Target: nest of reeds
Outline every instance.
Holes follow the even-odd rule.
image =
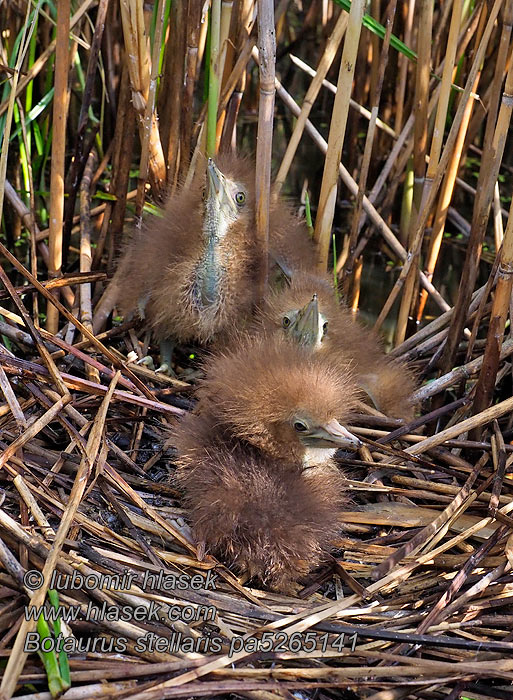
[[[513,75],[511,52],[512,3],[373,2],[370,15],[363,0],[276,5],[265,0],[156,2],[91,0],[38,3],[15,0],[0,4],[2,94],[0,180],[0,343],[0,471],[0,652],[3,670],[0,697],[36,700],[112,697],[142,700],[207,696],[297,700],[502,699],[511,697],[513,676],[512,422],[510,317],[513,214],[507,220],[513,165],[509,129]],[[258,111],[256,234],[264,247],[273,142],[277,187],[286,183],[294,198],[310,189],[320,265],[332,267],[335,283],[352,307],[370,311],[369,281],[379,267],[384,283],[372,310],[377,330],[394,317],[393,355],[414,365],[421,379],[418,416],[407,425],[370,409],[355,417],[351,430],[365,443],[356,456],[340,458],[352,496],[331,554],[294,598],[255,587],[210,555],[199,559],[179,493],[172,484],[173,454],[162,447],[169,425],[193,406],[194,382],[166,377],[134,362],[151,351],[151,337],[113,315],[106,289],[127,227],[160,204],[165,190],[192,181],[199,154],[238,144],[253,151]],[[184,349],[180,361],[187,366],[196,350]],[[307,137],[321,155],[316,162],[305,144]],[[340,176],[342,184],[337,202],[332,195]],[[273,108],[273,85],[280,103]],[[93,324],[107,329],[94,335]]]
[[[127,362],[118,347],[142,347],[134,333],[121,326],[97,338],[89,336],[74,345],[34,327],[20,297],[10,290],[21,316],[27,318],[29,333],[3,325],[16,353],[1,350],[0,382],[6,400],[2,408],[2,506],[0,510],[3,655],[21,659],[22,651],[52,653],[59,641],[67,657],[72,687],[92,698],[108,692],[127,698],[302,692],[302,696],[382,697],[378,691],[410,692],[415,697],[437,697],[438,689],[488,688],[492,676],[499,692],[509,684],[511,559],[510,526],[511,483],[507,471],[513,459],[509,442],[512,399],[503,400],[474,417],[461,420],[467,401],[465,396],[421,416],[407,426],[373,411],[356,416],[351,429],[366,443],[356,458],[339,460],[350,477],[351,503],[341,517],[344,528],[324,566],[312,574],[296,598],[251,587],[210,555],[199,562],[178,491],[172,486],[173,454],[162,449],[167,428],[191,403],[192,386]],[[481,356],[418,390],[425,403],[445,389],[472,383],[483,360]],[[23,698],[32,698],[52,678],[47,659],[43,665],[32,652],[17,679]],[[394,353],[426,361],[432,351],[421,351],[436,332],[448,332],[438,320],[411,338]],[[52,599],[60,630],[35,628],[35,611],[53,606],[42,592],[49,588],[58,594]],[[480,439],[460,438],[476,427],[484,429]],[[436,433],[428,428],[442,419],[448,427]]]

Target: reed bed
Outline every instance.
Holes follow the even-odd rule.
[[[510,123],[513,97],[512,0],[460,2],[325,0],[315,2],[122,0],[13,1],[0,4],[2,90],[0,100],[0,390],[0,615],[1,697],[34,700],[113,697],[142,700],[202,696],[299,699],[438,700],[510,698],[513,691],[513,436],[512,359],[513,154]],[[256,155],[257,237],[266,249],[271,172],[277,173],[277,186],[299,210],[308,195],[319,268],[331,270],[340,293],[388,336],[392,356],[411,362],[419,377],[417,417],[407,425],[364,405],[349,427],[365,444],[356,455],[339,454],[351,495],[332,554],[294,598],[254,587],[209,555],[199,560],[179,494],[172,482],[174,451],[162,448],[169,425],[194,406],[194,380],[187,374],[171,379],[134,362],[157,348],[130,319],[119,319],[109,283],[127,230],[158,213],[165,192],[184,182],[193,187],[206,155],[233,148]],[[25,614],[44,605],[59,611],[48,625]],[[178,362],[186,370],[197,350],[185,347]],[[267,269],[261,269],[254,300],[266,289]],[[68,645],[60,655],[50,648],[59,635]]]

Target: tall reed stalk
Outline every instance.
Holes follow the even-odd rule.
[[[256,200],[256,239],[260,248],[261,258],[258,280],[257,297],[258,302],[263,299],[267,290],[268,267],[269,227],[269,215],[272,147],[275,88],[275,71],[276,49],[273,0],[258,0],[258,40],[260,80],[257,142],[255,190]]]
[[[513,197],[501,250],[496,289],[491,312],[483,363],[476,389],[473,405],[473,411],[476,415],[490,405],[497,375],[505,325],[510,308],[513,283]],[[510,65],[505,85],[497,123],[493,147],[498,150],[504,146],[510,124],[513,107],[513,61],[510,60]]]
[[[439,364],[444,373],[452,369],[455,359],[457,349],[465,323],[470,298],[476,282],[482,244],[488,219],[496,183],[504,151],[506,134],[504,131],[505,121],[495,124],[495,115],[493,111],[488,115],[485,138],[485,142],[490,143],[490,134],[494,136],[489,148],[483,152],[473,211],[471,233],[467,246],[465,260],[461,277],[454,314],[451,320],[451,329]],[[512,0],[508,0],[504,16],[511,25]],[[487,26],[498,13],[498,0],[496,0],[490,14]],[[485,31],[481,44],[485,41]]]
[[[462,16],[463,0],[454,0],[452,7],[452,15],[444,62],[444,66],[429,158],[423,193],[423,201],[427,197],[438,165],[442,146],[450,94],[454,71],[459,32]],[[445,217],[442,212],[446,211],[448,205],[447,198],[440,195],[435,222],[431,236],[429,252],[425,266],[426,275],[431,281],[439,253],[442,240]],[[422,289],[417,318],[418,322],[422,317],[424,307],[427,300],[427,292]],[[443,189],[450,201],[452,194],[453,188],[450,184]],[[455,165],[453,169],[455,180],[459,158],[452,161]],[[466,129],[460,129],[460,133],[465,133]]]
[[[212,4],[210,14],[210,47],[209,70],[208,101],[207,122],[206,145],[207,155],[211,157],[215,155],[216,151],[217,129],[217,120],[219,97],[220,68],[219,63],[220,38],[221,18],[221,0],[212,0]]]
[[[55,89],[53,105],[52,130],[52,164],[50,186],[49,262],[48,274],[51,279],[60,276],[62,264],[62,233],[64,206],[65,155],[66,147],[66,126],[69,94],[68,89],[70,13],[70,0],[63,0],[58,4],[55,67]],[[49,304],[47,310],[47,317],[46,328],[51,333],[56,333],[58,329],[58,312],[55,306]],[[59,294],[57,290],[52,293],[58,298]]]
[[[329,38],[313,79],[308,89],[304,99],[300,114],[297,120],[275,180],[276,195],[280,191],[291,165],[304,131],[305,125],[328,71],[331,66],[348,25],[348,18],[346,12],[341,12]]]
[[[415,96],[415,109],[413,163],[414,179],[412,209],[410,220],[410,228],[408,234],[408,248],[413,260],[405,279],[403,293],[401,300],[394,339],[395,345],[400,344],[405,338],[408,320],[415,297],[415,291],[417,287],[418,265],[420,250],[412,251],[415,240],[415,227],[420,212],[426,167],[425,159],[427,151],[428,133],[429,84],[430,80],[432,28],[433,22],[433,4],[431,0],[418,0],[417,6],[418,24],[417,32],[418,56],[416,71]]]
[[[331,236],[331,230],[336,206],[338,173],[347,122],[350,98],[361,31],[361,25],[365,7],[365,0],[353,0],[351,7],[339,72],[337,90],[331,120],[327,152],[322,181],[314,233],[314,239],[317,245],[317,266],[320,272],[326,272]]]

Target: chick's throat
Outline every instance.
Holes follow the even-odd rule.
[[[196,268],[196,277],[192,289],[195,306],[200,310],[211,310],[216,314],[221,305],[223,296],[222,289],[224,280],[226,276],[226,251],[222,252],[223,244],[230,228],[238,218],[238,211],[231,195],[229,183],[211,159],[209,159],[207,170],[207,185],[202,234],[204,245],[203,252]]]

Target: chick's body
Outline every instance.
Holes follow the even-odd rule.
[[[387,357],[382,348],[382,344],[376,333],[364,327],[354,320],[351,311],[337,303],[331,282],[324,278],[297,270],[292,277],[290,285],[278,292],[270,292],[258,316],[256,327],[258,333],[263,329],[267,332],[285,336],[303,345],[319,356],[327,356],[342,367],[350,363],[359,386],[367,395],[378,409],[388,415],[404,418],[412,417],[413,409],[410,399],[415,387],[414,375],[405,364]]]
[[[190,342],[206,343],[244,325],[250,314],[254,300],[254,278],[260,255],[255,239],[254,165],[248,159],[232,156],[220,156],[215,164],[208,162],[206,181],[188,189],[182,188],[169,198],[162,218],[154,217],[141,232],[136,232],[127,246],[119,268],[119,304],[124,315],[137,313],[153,331],[159,341],[170,339],[179,343]],[[312,259],[311,245],[306,228],[280,200],[270,211],[270,247],[274,254],[288,265],[304,266],[306,261]]]
[[[332,538],[340,528],[339,513],[345,498],[344,477],[331,459],[337,447],[356,448],[360,442],[337,421],[349,418],[358,392],[349,370],[342,374],[328,361],[321,360],[279,338],[269,339],[264,337],[242,342],[237,350],[213,359],[199,388],[199,402],[195,413],[187,416],[174,431],[171,441],[178,449],[176,478],[184,490],[194,534],[201,548],[215,553],[272,588],[284,591],[295,590],[298,580],[319,563]]]

